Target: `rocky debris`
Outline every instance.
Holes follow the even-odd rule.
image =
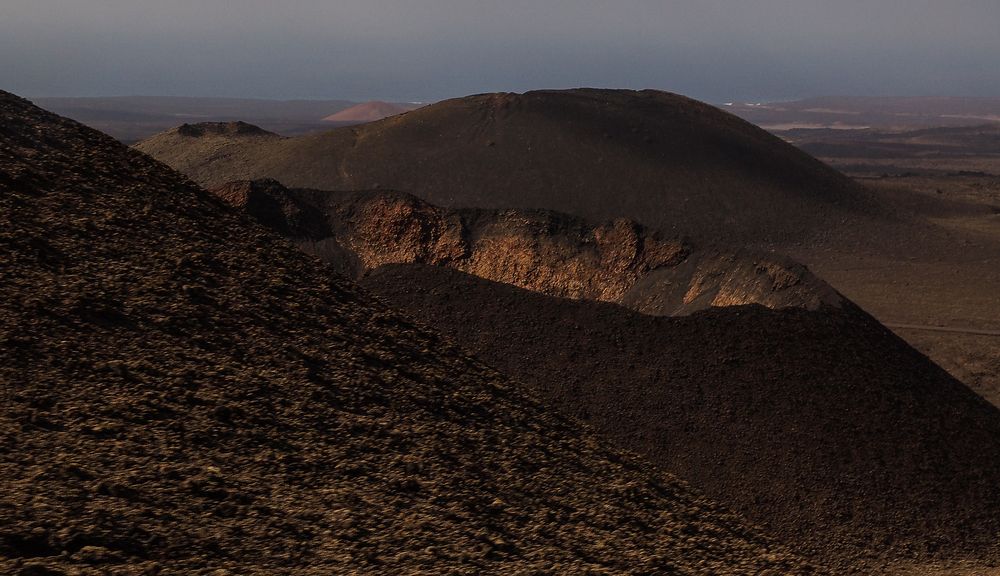
[[[884,573],[886,563],[971,559],[996,565],[1000,540],[1000,412],[849,302],[838,308],[769,310],[759,305],[713,308],[685,317],[651,317],[611,304],[553,298],[438,267],[397,264],[377,269],[361,280],[364,287],[433,327],[510,376],[529,385],[566,414],[590,423],[604,436],[680,476],[787,541],[845,572]],[[777,274],[776,282],[795,281]]]
[[[356,279],[384,264],[415,263],[444,266],[553,296],[619,303],[652,315],[684,315],[707,307],[757,303],[773,308],[798,307],[809,309],[840,305],[842,297],[798,263],[772,255],[695,250],[688,241],[667,238],[632,221],[620,218],[594,225],[582,219],[551,211],[444,209],[407,194],[389,191],[345,192],[287,189],[275,180],[235,181],[212,191],[218,196]]]
[[[128,573],[243,574],[577,573],[806,574],[815,570],[687,485],[607,446],[582,425],[555,414],[518,385],[356,289],[354,285],[157,162],[79,124],[49,114],[14,96],[0,92],[0,428],[0,572],[25,575]]]

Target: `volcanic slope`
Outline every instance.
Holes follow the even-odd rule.
[[[678,95],[655,91],[579,90],[486,94],[445,101],[374,123],[302,137],[269,141],[265,147],[256,139],[221,138],[209,133],[199,138],[173,130],[140,142],[137,147],[211,188],[235,180],[271,177],[290,187],[347,190],[386,188],[409,192],[440,206],[557,210],[597,220],[625,217],[667,232],[687,234],[700,239],[796,240],[828,233],[832,224],[859,214],[877,212],[860,186],[776,137],[718,109]]]
[[[838,306],[843,297],[800,265],[772,254],[734,253],[695,249],[686,241],[669,238],[624,218],[595,225],[576,217],[552,211],[517,210],[444,209],[407,194],[388,191],[334,192],[286,188],[274,180],[235,181],[211,191],[304,249],[337,267],[342,273],[357,278],[379,266],[392,263],[420,263],[447,266],[482,277],[555,296],[621,303],[644,313],[660,315],[685,314],[710,306],[758,303],[774,308],[793,306],[814,309],[825,305]]]
[[[994,563],[1000,528],[1000,412],[851,304],[814,311],[793,308],[777,311],[755,306],[715,308],[685,317],[648,317],[611,304],[553,298],[440,267],[392,264],[371,272],[361,285],[436,328],[505,373],[534,387],[543,397],[569,414],[589,422],[608,438],[649,458],[802,549],[848,567],[868,563],[868,573],[877,573],[874,562],[971,558]]]
[[[12,95],[0,92],[0,479],[0,572],[11,574],[202,573],[221,569],[240,574],[599,573],[786,574],[812,569],[673,477],[653,472],[635,458],[604,447],[589,430],[550,411],[518,386],[339,279],[329,268],[231,210],[179,174],[95,131],[45,112]]]

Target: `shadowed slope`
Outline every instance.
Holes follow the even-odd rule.
[[[553,415],[508,380],[362,294],[316,260],[303,255],[160,164],[74,122],[58,118],[6,93],[0,93],[0,473],[0,571],[13,574],[196,573],[225,569],[237,574],[426,573],[625,573],[772,574],[803,573],[800,563],[672,477],[650,473],[634,459],[604,448],[577,424]]]
[[[305,137],[275,141],[262,148],[250,142],[226,141],[224,154],[207,155],[189,139],[172,131],[146,140],[136,146],[206,185],[217,186],[232,180],[272,177],[289,186],[332,190],[388,188],[410,192],[442,207],[523,208],[554,209],[597,220],[624,216],[668,232],[690,234],[699,239],[746,238],[765,241],[805,237],[826,230],[847,213],[872,210],[861,189],[841,175],[770,134],[720,110],[683,97],[660,91],[579,90],[480,95],[446,101],[379,122]]]
[[[1000,529],[1000,412],[856,308],[770,311],[758,306],[710,309],[684,318],[652,318],[609,304],[556,299],[436,267],[396,265],[377,269],[362,281],[364,286],[438,329],[506,373],[530,385],[565,412],[590,422],[604,435],[686,479],[792,543],[830,558],[883,557],[889,560],[971,557],[993,561]]]

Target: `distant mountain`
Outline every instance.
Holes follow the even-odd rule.
[[[356,105],[323,118],[324,121],[342,123],[364,123],[376,121],[388,117],[404,113],[422,107],[418,104],[411,104],[391,103],[379,101],[372,101]]]
[[[688,234],[701,239],[753,239],[762,242],[828,233],[831,225],[854,215],[877,213],[862,189],[847,178],[771,134],[716,108],[663,91],[581,90],[488,94],[446,101],[376,122],[307,136],[269,142],[220,140],[208,133],[199,141],[171,131],[140,142],[136,147],[212,188],[230,181],[271,177],[291,187],[339,190],[384,188],[405,191],[441,206],[557,210],[596,220],[625,217],[672,234]]]

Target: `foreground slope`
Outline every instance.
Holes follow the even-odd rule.
[[[667,237],[624,218],[593,224],[583,219],[552,211],[524,210],[445,209],[407,194],[389,191],[337,192],[286,188],[274,180],[231,182],[211,191],[304,249],[337,267],[343,273],[356,278],[381,265],[393,263],[420,263],[444,266],[554,296],[619,303],[648,314],[680,316],[706,307],[758,303],[772,308],[838,306],[842,297],[802,266],[772,254],[696,249],[689,241]]]
[[[672,477],[651,473],[636,460],[605,448],[578,425],[552,414],[512,383],[333,276],[327,268],[245,219],[169,169],[81,125],[51,115],[7,93],[0,93],[0,461],[0,571],[22,575],[83,573],[196,573],[228,568],[229,573],[605,573],[780,574],[804,572],[797,561]]]
[[[626,217],[665,231],[715,239],[752,237],[760,241],[801,238],[828,229],[831,221],[840,221],[845,214],[872,210],[860,188],[823,164],[764,131],[708,105],[665,92],[581,89],[480,95],[445,101],[374,123],[298,138],[275,140],[262,148],[252,141],[207,139],[224,147],[216,154],[204,154],[205,143],[171,130],[136,146],[205,185],[216,186],[232,180],[271,177],[289,186],[337,190],[388,188],[405,191],[445,207],[516,208],[552,209],[594,219]]]
[[[768,310],[760,306],[717,308],[681,318],[650,317],[608,304],[553,298],[438,267],[396,265],[379,268],[365,278],[362,285],[439,330],[514,378],[529,384],[567,413],[591,422],[601,433],[682,477],[802,549],[855,566],[860,562],[970,558],[993,562],[1000,537],[1000,412],[849,303],[841,308]]]

